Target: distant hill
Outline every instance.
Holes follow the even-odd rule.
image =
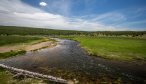
[[[89,35],[93,36],[100,35],[111,35],[109,36],[116,35],[128,35],[137,36],[146,34],[146,31],[99,31],[91,32],[83,31],[67,30],[56,30],[52,29],[36,28],[24,27],[8,26],[0,26],[0,35]]]
[[[60,35],[76,34],[77,33],[79,34],[83,31],[79,31],[65,30],[55,30],[51,29],[37,28],[23,27],[9,26],[0,26],[0,34],[15,35],[13,34],[20,35],[58,35],[62,34]]]

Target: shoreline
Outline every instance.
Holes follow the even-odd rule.
[[[25,52],[34,51],[41,50],[39,49],[49,48],[53,47],[57,45],[57,42],[56,42],[52,40],[48,40],[44,41],[41,41],[43,42],[37,41],[33,41],[29,43],[23,43],[11,45],[0,46],[0,54],[6,55],[6,57],[2,58],[0,58],[0,60],[1,60],[12,57],[16,56],[20,54],[24,54]],[[14,74],[10,72],[9,71],[9,70],[4,69],[0,67],[0,74],[2,73],[2,75],[0,76],[3,76],[4,80],[7,80],[7,79],[12,81],[13,80],[17,81],[18,82],[20,78],[19,77],[19,76],[15,78],[14,76],[18,74]],[[41,83],[46,84],[46,83],[45,79],[39,79],[27,76],[29,77],[25,78],[21,81],[19,82],[24,82],[25,84],[25,81],[29,83]],[[1,78],[1,77],[0,77],[1,82],[2,81]],[[52,82],[50,81],[48,80],[48,82]],[[13,55],[15,56],[10,56]],[[5,79],[5,75],[6,77]]]
[[[31,44],[27,43],[28,44],[24,43],[23,43],[15,45],[9,45],[1,46],[0,49],[0,53],[3,53],[13,51],[21,50],[30,51],[34,51],[39,50],[44,48],[53,47],[57,45],[57,43],[52,41],[47,41],[45,42],[41,42],[33,44],[29,43]]]

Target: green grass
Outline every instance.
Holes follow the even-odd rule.
[[[22,43],[28,43],[34,41],[40,40],[43,38],[39,37],[25,36],[15,36],[17,35],[13,36],[15,35],[8,36],[4,35],[5,36],[1,35],[0,38],[0,46],[5,45],[15,44]]]
[[[18,43],[19,44],[21,45],[23,43],[32,45],[30,44],[37,44],[43,42],[49,41],[56,42],[56,40],[48,38],[49,37],[45,37],[37,36],[38,37],[34,36],[20,36],[16,35],[18,36],[14,35],[9,35],[11,36],[0,36],[0,46],[10,45],[14,45],[14,47],[16,43],[16,47]],[[13,51],[12,49],[12,51],[1,53],[0,54],[0,59],[2,59],[14,56],[21,54],[23,54],[27,52],[24,50],[15,50]],[[45,48],[44,46],[43,48]]]
[[[102,57],[107,59],[124,60],[146,60],[146,39],[140,39],[124,37],[96,37],[80,36],[75,36],[73,37],[67,37],[65,38],[69,38],[80,42],[80,45],[87,50],[90,55]]]
[[[20,54],[25,54],[27,52],[24,50],[20,50],[16,51],[12,51],[3,53],[0,53],[0,59],[8,58],[9,57],[16,56]]]
[[[127,36],[138,37],[136,36],[142,37],[142,35],[146,34],[146,31],[97,31],[91,32],[87,31],[83,31],[67,30],[58,30],[50,29],[38,28],[24,27],[8,26],[0,26],[0,35],[49,35],[55,37],[53,36],[60,35],[82,35],[97,36],[124,36],[122,35]]]
[[[8,36],[4,35],[5,36],[1,35],[0,38],[0,46],[9,45],[13,45],[17,44],[26,43],[33,44],[45,41],[48,41],[48,39],[42,37],[28,36],[24,36],[12,35]],[[14,56],[21,54],[23,54],[27,52],[24,50],[14,50],[16,51],[12,51],[1,53],[0,54],[0,59],[2,59]]]
[[[36,79],[30,78],[25,78],[22,80],[14,78],[13,79],[13,74],[12,74],[4,69],[2,68],[0,68],[0,84],[48,84],[44,82],[44,81]]]

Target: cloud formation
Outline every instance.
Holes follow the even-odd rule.
[[[0,25],[13,26],[17,26],[34,27],[40,27],[47,28],[58,29],[73,30],[77,30],[94,31],[104,31],[109,30],[107,31],[126,30],[131,30],[128,28],[123,28],[116,26],[108,25],[106,25],[102,23],[106,21],[104,20],[107,20],[115,22],[121,20],[125,21],[126,19],[126,18],[123,14],[114,12],[110,13],[106,13],[101,15],[97,15],[96,18],[86,19],[79,17],[74,17],[74,18],[62,16],[62,15],[46,12],[38,8],[36,8],[24,3],[20,0],[1,0],[0,5]],[[45,6],[44,2],[42,5],[43,6]],[[84,16],[87,17],[89,16]]]
[[[45,2],[40,2],[39,5],[42,6],[47,6],[47,3]]]

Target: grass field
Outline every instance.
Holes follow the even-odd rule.
[[[3,35],[5,36],[1,35],[0,38],[0,46],[4,45],[8,45],[22,43],[28,43],[33,41],[42,40],[42,38],[40,37],[24,36],[15,36],[13,35],[9,36]]]
[[[24,50],[20,50],[16,51],[12,51],[3,53],[0,53],[0,59],[4,59],[9,57],[16,56],[17,55],[26,53],[26,51]]]
[[[87,50],[90,55],[102,57],[107,59],[124,60],[146,60],[146,39],[129,38],[127,37],[96,37],[80,36],[74,36],[72,37],[67,37],[65,38],[69,38],[80,42],[80,45]]]
[[[41,48],[46,48],[47,46],[46,44],[45,46],[43,45],[44,44],[40,45],[40,49],[38,46],[38,49],[35,49],[36,48],[32,46],[39,44],[40,43],[41,43],[49,41],[52,42],[56,42],[56,40],[52,39],[47,38],[49,37],[37,36],[26,36],[12,35],[8,36],[10,35],[6,36],[2,35],[0,37],[0,51],[1,49],[0,54],[0,59],[4,59],[12,56],[16,56],[20,54],[24,54],[27,50],[28,52],[27,46],[30,50],[32,48],[33,50],[33,48],[36,50],[43,49]]]
[[[32,44],[37,43],[44,41],[45,41],[45,39],[40,37],[25,36],[13,36],[15,35],[9,36],[2,36],[4,35],[0,36],[0,46],[11,45],[15,45],[23,43],[34,43]],[[16,51],[12,51],[1,53],[0,54],[0,59],[9,58],[7,57],[15,56],[19,54],[23,54],[27,51],[23,50],[14,50]]]
[[[4,70],[6,69],[0,68],[0,84],[48,84],[44,82],[44,81],[36,79],[29,78],[25,78],[22,80],[23,79],[19,79],[13,78],[13,76],[10,72],[6,71]]]
[[[93,31],[95,32],[91,31],[93,32],[89,31],[83,31],[67,30],[58,30],[50,29],[38,28],[24,27],[8,26],[0,26],[0,35],[48,35],[52,36],[61,35],[81,35],[96,36],[122,36],[122,35],[126,36],[137,37],[142,37],[145,33],[146,35],[146,31]]]

